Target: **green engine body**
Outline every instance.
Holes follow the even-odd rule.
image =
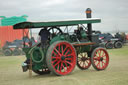
[[[67,41],[72,44],[88,43],[90,42],[87,37],[87,33],[86,35],[85,31],[80,31],[78,35],[73,35],[65,34],[57,35],[50,40],[49,45],[46,49],[42,49],[39,44],[40,44],[40,43],[32,47],[27,48],[23,48],[23,50],[26,54],[26,57],[29,62],[30,58],[32,58],[32,70],[37,70],[45,68],[47,66],[46,63],[46,54],[49,47],[51,45],[57,41]],[[89,52],[91,49],[91,45],[87,45],[83,46],[74,46],[75,50],[76,48],[76,53],[78,54],[84,52]],[[80,36],[81,40],[82,41],[77,41],[77,37],[78,39]],[[27,63],[29,63],[28,61]]]

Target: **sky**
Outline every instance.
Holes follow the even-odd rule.
[[[85,12],[86,8],[91,8],[92,10],[92,17],[95,18],[101,18],[101,23],[95,24],[93,24],[93,29],[95,30],[99,30],[103,32],[112,32],[123,31],[128,32],[128,0],[0,0],[0,16],[7,16],[5,17],[18,16],[26,15],[30,16],[26,19],[29,21],[46,21],[55,20],[74,19],[81,19],[86,18],[86,16]]]

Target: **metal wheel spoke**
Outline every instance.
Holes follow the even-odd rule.
[[[87,67],[90,63],[89,61],[88,63],[86,62]]]
[[[66,65],[68,71],[68,67],[66,62],[63,63]]]
[[[90,59],[88,56],[87,58],[88,62]]]
[[[67,72],[66,68],[65,68],[63,64],[62,66],[64,70],[64,72]]]
[[[104,64],[103,66],[104,62],[102,60],[102,67],[104,67]]]
[[[97,67],[99,66],[100,62],[98,62]]]
[[[105,66],[105,62],[102,61],[102,62]]]
[[[107,59],[102,59],[105,60]]]
[[[54,59],[60,59],[60,57],[51,57]]]
[[[88,58],[86,57],[88,57],[87,54],[84,53],[84,57]]]
[[[62,55],[64,54],[63,48],[63,44],[61,47]]]
[[[88,64],[90,63],[86,60],[85,62]]]
[[[104,51],[101,57],[104,57],[104,53],[105,55]]]
[[[54,50],[61,56],[60,52],[55,48]]]
[[[101,62],[99,60],[99,68],[101,68]]]
[[[57,34],[57,31],[59,30],[56,30],[55,34]]]
[[[72,60],[72,58],[64,58],[67,60]]]
[[[65,57],[69,51],[69,48],[65,54]]]
[[[86,65],[85,61],[84,63],[83,61],[83,67],[87,66]]]
[[[61,72],[63,65],[63,63],[61,61],[60,72]]]
[[[98,55],[99,53],[99,58],[101,54],[101,50],[99,50]]]
[[[73,56],[73,53],[69,54],[67,54],[66,57],[69,56]]]
[[[54,67],[60,63],[60,59],[54,66]]]
[[[79,62],[80,60],[81,62],[81,58],[80,57],[77,58]]]
[[[94,60],[99,60],[98,56],[97,58],[94,58]]]
[[[101,57],[106,57],[106,55],[105,55]]]
[[[89,64],[90,63],[86,63],[85,61],[85,64],[86,68]]]
[[[98,62],[96,61],[98,60],[94,60],[94,63]]]
[[[52,29],[53,34],[54,33],[54,29]]]
[[[64,47],[64,53],[68,47],[67,45],[65,49]]]
[[[81,60],[81,57],[77,57],[77,58]]]
[[[56,59],[51,62],[53,63],[57,61],[57,60]]]
[[[98,55],[96,53],[94,57],[98,57],[100,56],[96,56]]]
[[[57,55],[54,51],[53,53],[55,57]]]
[[[59,65],[58,63],[57,70],[58,72],[59,70]]]
[[[84,57],[82,53],[79,54],[83,57]]]
[[[73,64],[68,61],[64,61],[67,63],[72,66],[72,65]]]
[[[82,61],[79,61],[79,62],[81,66]]]

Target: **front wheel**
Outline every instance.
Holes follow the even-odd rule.
[[[76,63],[76,53],[74,48],[69,42],[63,41],[60,41],[53,43],[49,48],[47,52],[46,59],[46,61],[47,65],[51,72],[52,72],[57,75],[66,75],[72,72],[75,67]]]
[[[106,69],[109,63],[109,56],[107,51],[106,50],[106,49],[99,47],[100,48],[96,48],[92,53],[91,58],[92,66],[97,70],[102,70]]]
[[[3,53],[4,53],[5,56],[11,56],[12,54],[12,50],[10,49],[4,49]]]
[[[88,69],[91,65],[91,58],[89,57],[88,56],[87,52],[82,53],[78,54],[77,62],[77,66],[82,70],[84,70]]]
[[[120,41],[118,41],[114,43],[114,47],[117,48],[122,48],[122,42]]]
[[[113,47],[113,43],[109,42],[108,41],[105,45],[106,49],[112,49]]]

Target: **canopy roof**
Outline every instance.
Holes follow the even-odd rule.
[[[15,29],[28,29],[35,28],[48,27],[62,26],[69,26],[81,24],[97,23],[100,23],[101,21],[101,19],[98,19],[90,18],[88,19],[78,19],[70,20],[58,21],[54,21],[40,22],[24,22],[16,24],[12,27]]]

